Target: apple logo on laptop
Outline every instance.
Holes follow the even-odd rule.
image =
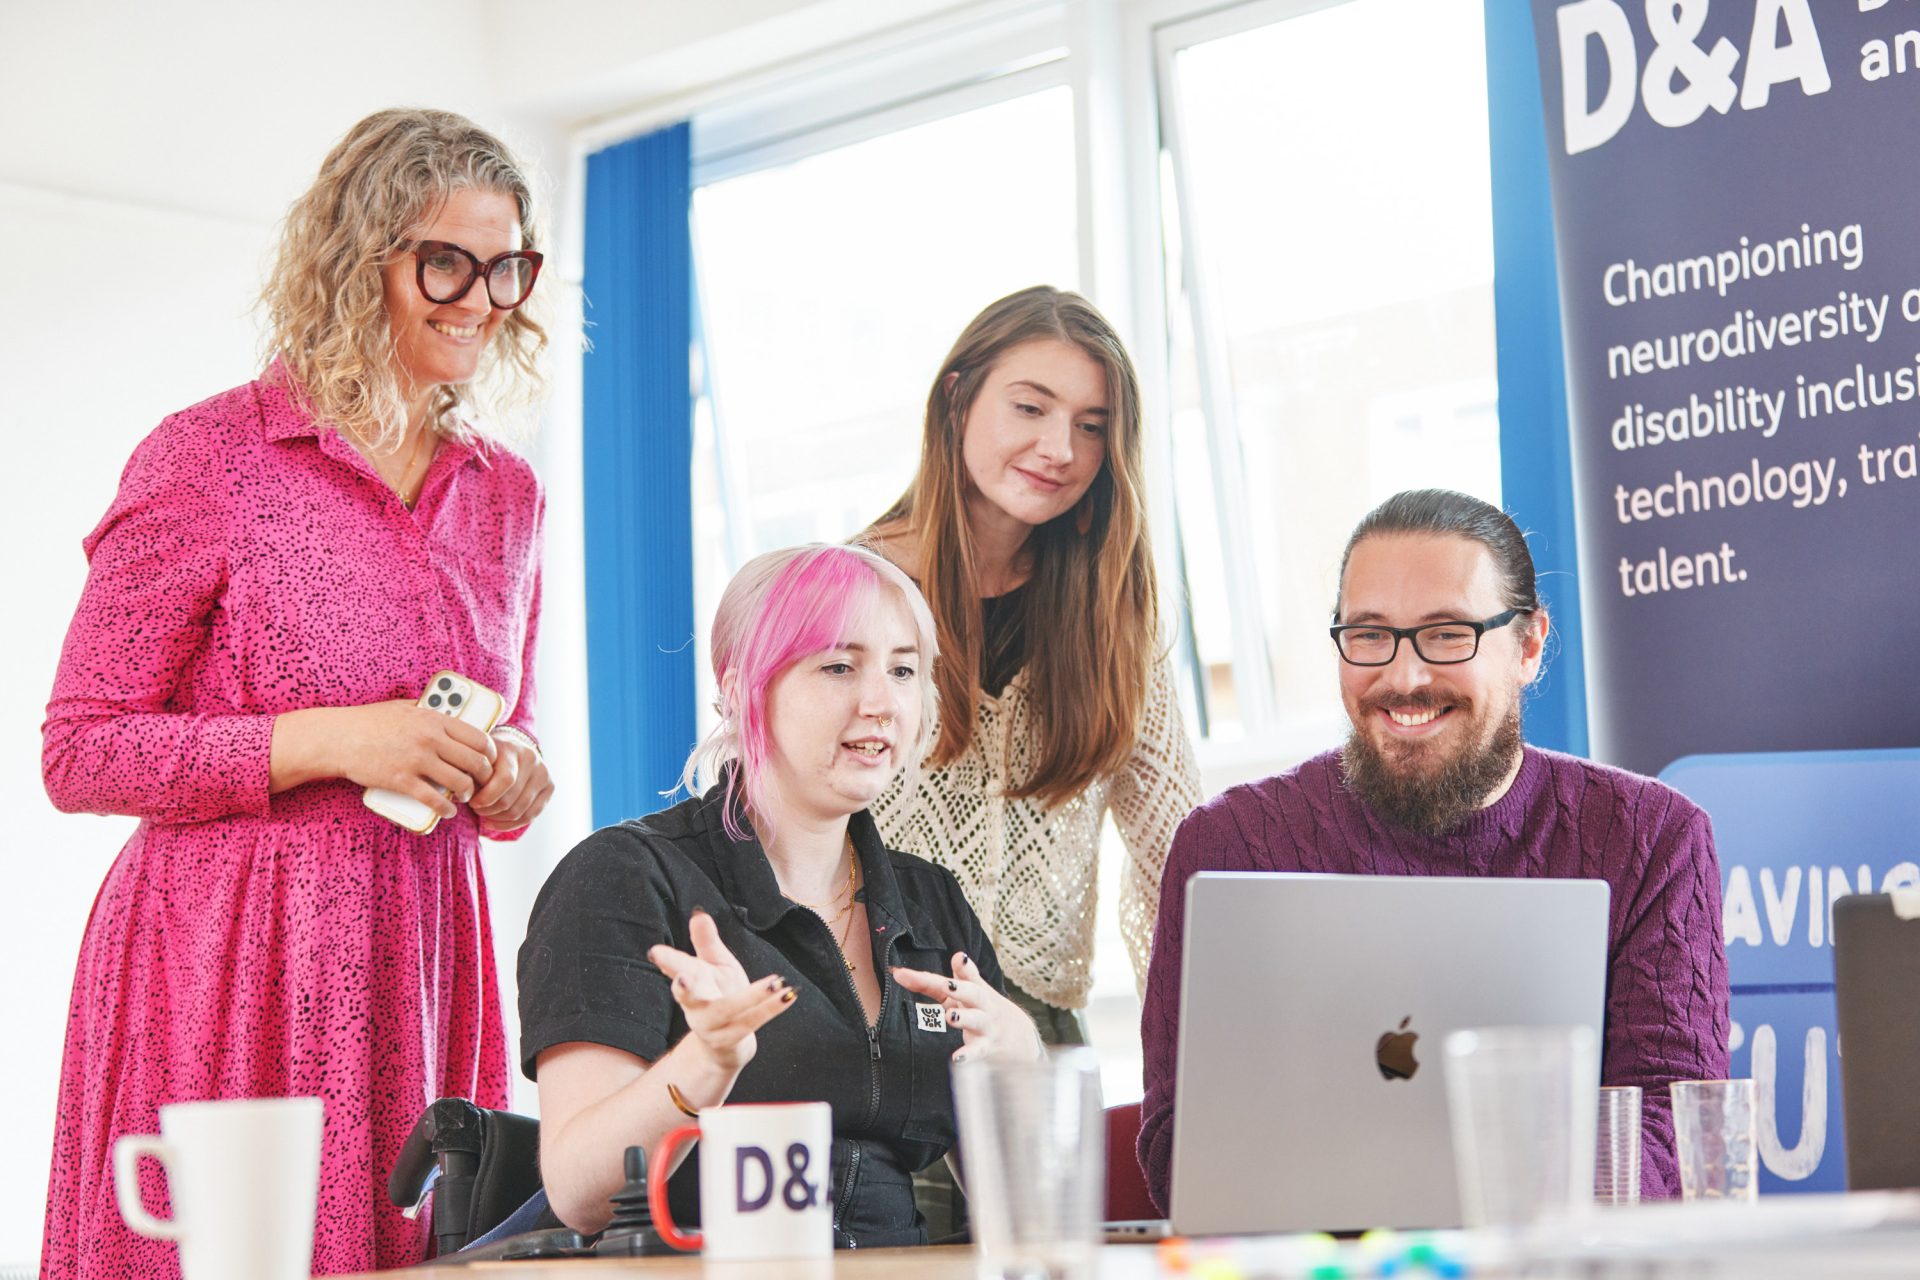
[[[1419,1064],[1414,1054],[1414,1044],[1420,1033],[1408,1030],[1411,1019],[1409,1015],[1401,1020],[1397,1030],[1384,1033],[1377,1042],[1375,1055],[1378,1068],[1383,1078],[1388,1080],[1409,1079],[1418,1071]]]

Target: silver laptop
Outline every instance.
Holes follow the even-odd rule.
[[[1444,1084],[1443,1041],[1456,1028],[1527,1025],[1587,1025],[1600,1037],[1604,1012],[1609,891],[1605,881],[1202,872],[1188,886],[1171,1191],[1171,1222],[1183,1235],[1454,1226],[1460,1221]]]

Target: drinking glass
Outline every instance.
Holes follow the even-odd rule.
[[[1706,1200],[1757,1201],[1758,1191],[1755,1127],[1754,1082],[1750,1079],[1675,1082],[1670,1084],[1682,1196],[1687,1201]]]
[[[1589,1026],[1496,1028],[1455,1031],[1444,1042],[1447,1093],[1463,1222],[1470,1227],[1518,1227],[1579,1214],[1592,1204],[1596,1115],[1592,1100],[1598,1086],[1597,1039]]]
[[[1597,1139],[1594,1185],[1594,1202],[1604,1205],[1628,1205],[1638,1203],[1640,1198],[1642,1089],[1638,1086],[1609,1086],[1600,1088],[1596,1123]]]
[[[1105,1128],[1096,1055],[1088,1048],[1053,1049],[1036,1062],[1010,1063],[979,1059],[961,1062],[952,1072],[960,1122],[965,1181],[980,1275],[991,1280],[1044,1277],[1048,1280],[1084,1280],[1096,1274],[1105,1187]]]

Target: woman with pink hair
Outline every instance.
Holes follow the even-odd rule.
[[[921,594],[892,563],[860,547],[815,545],[768,553],[746,564],[724,592],[710,639],[722,720],[690,757],[683,782],[718,772],[714,786],[660,813],[596,832],[566,856],[538,896],[519,960],[522,1068],[540,1085],[542,1174],[553,1211],[582,1232],[605,1227],[627,1145],[654,1148],[690,1106],[822,1099],[833,1106],[834,1237],[841,1247],[909,1245],[926,1241],[910,1178],[956,1145],[948,1060],[982,1055],[1032,1059],[1041,1049],[1033,1022],[1007,998],[992,947],[951,872],[885,846],[867,808],[898,774],[916,766],[933,725],[935,627]],[[685,1166],[668,1183],[675,1220],[697,1220],[697,1181]],[[941,1004],[944,1027],[925,1026],[910,999]]]

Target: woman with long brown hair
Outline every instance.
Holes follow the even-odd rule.
[[[933,612],[940,642],[938,736],[920,775],[898,782],[873,807],[888,842],[953,870],[992,938],[1013,997],[1025,1005],[1050,1043],[1083,1042],[1081,1015],[1091,985],[1098,858],[1102,820],[1111,811],[1128,853],[1121,880],[1120,921],[1138,979],[1143,982],[1162,870],[1174,829],[1201,798],[1197,771],[1163,652],[1146,512],[1138,383],[1125,349],[1104,316],[1077,294],[1040,286],[999,299],[968,324],[941,366],[927,400],[921,466],[905,494],[863,537],[917,580]]]

